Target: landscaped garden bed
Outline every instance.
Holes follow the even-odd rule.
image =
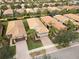
[[[39,40],[35,40],[36,34],[35,30],[31,29],[30,30],[27,22],[27,20],[23,20],[23,22],[25,29],[27,33],[26,32],[27,36],[27,42],[26,40],[28,47],[29,51],[30,50],[38,48],[43,46],[41,41]]]
[[[30,50],[35,49],[43,46],[41,41],[40,40],[34,41],[30,39],[27,40],[28,48]]]

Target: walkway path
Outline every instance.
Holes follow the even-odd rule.
[[[43,45],[46,49],[46,52],[47,54],[53,52],[55,49],[56,51],[55,43],[54,45],[48,37],[44,37],[40,38],[40,39]]]
[[[16,59],[32,59],[30,55],[29,56],[29,52],[27,48],[28,48],[26,42],[26,40],[22,40],[24,41],[17,42],[16,45]]]

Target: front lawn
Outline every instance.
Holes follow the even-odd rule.
[[[41,41],[39,40],[34,41],[30,39],[27,40],[28,48],[30,50],[41,47],[43,46]]]

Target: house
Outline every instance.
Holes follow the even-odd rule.
[[[57,15],[53,17],[59,21],[59,22],[64,23],[68,22],[69,20],[70,19],[66,17],[61,15]]]
[[[18,20],[14,21],[9,21],[8,24],[7,28],[6,35],[12,35],[12,38],[10,39],[17,39],[25,37],[27,37],[26,32],[24,28],[24,26],[22,22],[22,20]]]
[[[60,11],[61,9],[57,7],[48,7],[48,9],[47,7],[48,11],[52,12],[52,11],[56,10]]]
[[[79,0],[72,0],[73,4],[75,4],[79,3]]]
[[[76,21],[77,22],[79,22],[79,16],[74,14],[66,14],[63,16],[65,16]]]
[[[13,16],[13,10],[12,9],[8,9],[4,11],[3,15],[8,15],[6,16],[10,15],[8,16]]]
[[[31,19],[27,19],[27,23],[28,23],[30,29],[32,29],[36,30],[38,37],[41,37],[48,36],[48,34],[49,30],[45,27],[39,19],[40,18],[29,18]]]
[[[73,22],[74,25],[79,25],[79,23],[74,20],[70,18],[65,16],[66,15],[61,16],[63,15],[57,15],[53,17],[62,23],[67,24],[67,23],[69,20]]]
[[[79,6],[75,5],[70,5],[72,6],[63,6],[62,9],[69,9],[67,10],[75,9],[79,9]]]
[[[46,26],[50,26],[51,23],[52,25],[53,26],[59,30],[67,28],[66,27],[66,26],[59,22],[55,19],[49,16],[44,16],[46,17],[41,17],[41,20]]]

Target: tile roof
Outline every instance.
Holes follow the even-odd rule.
[[[46,33],[50,31],[42,24],[42,22],[37,18],[29,18],[31,19],[27,19],[28,24],[30,28],[30,29],[34,29],[39,33]]]
[[[53,26],[59,30],[61,29],[65,29],[67,27],[65,26],[61,23],[59,22],[55,19],[49,16],[44,16],[46,17],[41,17],[41,21],[46,24],[49,25],[51,23],[52,23],[52,27]]]
[[[79,22],[79,16],[74,14],[67,14],[63,15],[74,20]]]
[[[6,10],[5,10],[3,14],[5,15],[9,14],[12,15],[13,14],[13,10],[12,9],[8,9]]]
[[[63,6],[63,9],[79,9],[79,6],[78,6],[72,5],[74,6]]]
[[[20,37],[27,36],[26,33],[25,29],[24,28],[24,24],[23,26],[22,20],[17,20],[15,21],[9,21],[8,23],[7,32],[6,30],[6,35],[8,35],[12,34],[12,38]]]
[[[54,17],[54,18],[63,23],[65,23],[70,19],[66,17],[61,15],[57,15],[55,16]]]

